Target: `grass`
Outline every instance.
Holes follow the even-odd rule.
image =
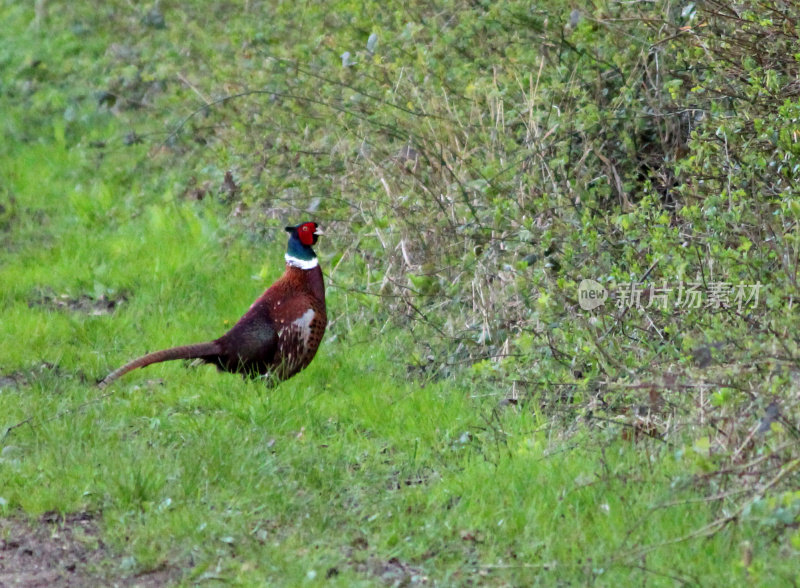
[[[31,418],[0,439],[0,516],[37,518],[45,512],[93,513],[109,551],[101,576],[106,583],[167,566],[184,585],[220,582],[235,585],[564,585],[797,584],[798,534],[782,534],[773,506],[761,510],[757,499],[742,513],[734,495],[711,500],[696,485],[715,467],[713,451],[690,436],[662,440],[626,436],[620,426],[589,426],[590,417],[576,412],[572,422],[552,418],[546,390],[518,403],[511,388],[462,372],[446,377],[420,369],[418,329],[389,321],[378,297],[366,298],[349,288],[382,264],[371,248],[363,257],[342,234],[323,238],[317,249],[328,278],[329,328],[317,358],[307,370],[273,390],[209,368],[189,368],[176,361],[128,374],[105,394],[93,385],[110,370],[145,351],[218,337],[283,270],[284,223],[306,206],[274,202],[261,226],[238,220],[223,197],[192,201],[184,195],[193,169],[174,168],[157,141],[120,146],[132,120],[156,127],[146,116],[97,108],[80,66],[101,68],[113,32],[97,25],[88,33],[79,28],[92,19],[78,9],[35,28],[31,12],[8,1],[1,10],[19,43],[3,49],[5,130],[9,140],[0,147],[0,306],[0,430]],[[43,58],[34,97],[19,94],[34,60]],[[179,121],[188,107],[178,101],[168,116]],[[323,200],[321,216],[336,217],[330,200]],[[105,151],[91,145],[105,139],[114,147]],[[100,63],[75,61],[83,51]],[[168,35],[180,37],[181,26],[172,23]],[[788,520],[796,502],[787,499]]]
[[[210,368],[187,369],[178,363],[153,366],[125,377],[105,398],[93,385],[107,370],[148,349],[217,336],[281,270],[282,239],[255,247],[192,204],[152,204],[131,219],[100,222],[109,211],[104,199],[79,201],[61,174],[73,176],[82,155],[37,145],[2,163],[18,202],[26,202],[6,236],[13,244],[2,265],[3,297],[2,374],[19,379],[0,393],[3,426],[34,417],[5,437],[0,479],[5,513],[90,512],[102,514],[103,538],[122,556],[119,572],[179,566],[185,583],[211,579],[239,583],[363,585],[429,580],[437,584],[599,582],[693,583],[709,575],[743,582],[738,544],[745,540],[770,548],[753,530],[743,529],[657,548],[660,543],[691,533],[716,517],[709,508],[679,501],[688,494],[673,487],[686,466],[656,442],[632,445],[612,434],[600,444],[588,443],[583,434],[564,437],[542,417],[511,405],[498,410],[496,397],[461,381],[408,380],[406,363],[394,353],[409,335],[348,323],[341,314],[346,293],[332,289],[328,300],[333,321],[320,354],[309,369],[273,391]],[[44,290],[59,294],[118,297],[122,302],[112,315],[44,304],[29,304]],[[324,239],[318,248],[324,263],[330,256]],[[653,511],[657,505],[678,500],[678,505]]]

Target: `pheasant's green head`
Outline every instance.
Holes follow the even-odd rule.
[[[287,250],[285,257],[287,264],[304,269],[311,269],[318,266],[318,261],[315,253],[312,248],[312,245],[316,244],[319,236],[323,234],[315,222],[307,222],[294,226],[288,226],[284,229],[290,234]]]

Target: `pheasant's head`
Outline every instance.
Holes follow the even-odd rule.
[[[318,225],[314,222],[306,222],[295,226],[288,226],[284,228],[290,235],[286,254],[285,256],[287,264],[304,269],[311,269],[318,266],[317,257],[311,246],[317,243],[318,237],[323,234]]]
[[[306,222],[293,227],[289,226],[285,227],[285,230],[290,233],[290,240],[295,237],[298,238],[303,245],[310,246],[317,243],[318,236],[323,234],[316,222]]]

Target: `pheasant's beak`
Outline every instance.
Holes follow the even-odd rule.
[[[317,236],[321,236],[325,234],[319,226],[318,225],[315,229],[314,235]]]

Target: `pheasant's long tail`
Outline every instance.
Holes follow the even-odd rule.
[[[103,388],[118,378],[135,369],[147,366],[151,364],[172,360],[183,359],[204,359],[208,361],[213,361],[213,358],[220,354],[222,350],[220,344],[216,341],[180,346],[150,353],[132,361],[112,372],[101,381],[99,382],[98,387]]]

